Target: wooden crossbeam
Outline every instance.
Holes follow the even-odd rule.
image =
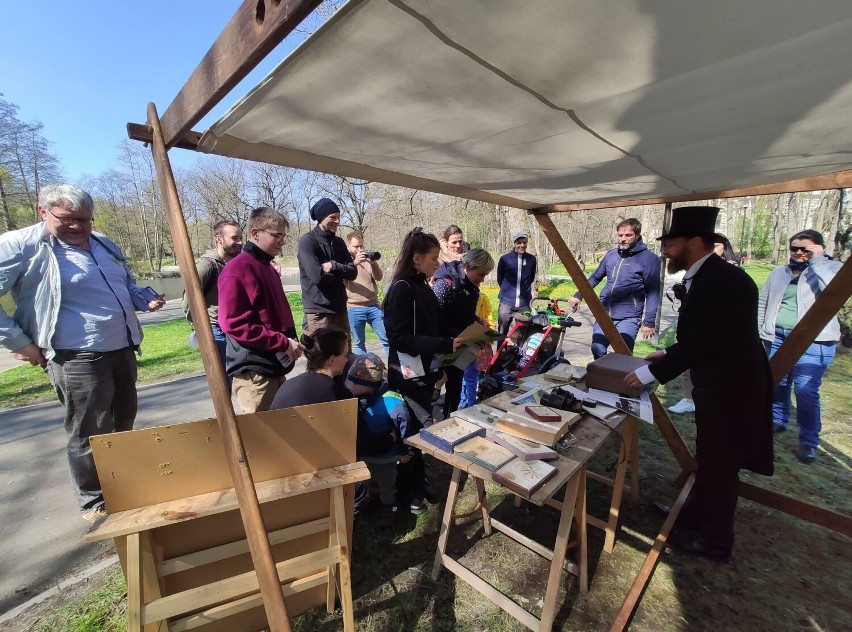
[[[170,148],[214,107],[320,4],[322,0],[244,0],[170,105],[163,114],[161,123],[166,146]]]
[[[852,188],[852,169],[822,175],[770,184],[732,189],[698,192],[679,195],[663,196],[651,198],[617,199],[607,201],[554,204],[547,205],[531,210],[532,214],[603,209],[620,207],[708,200],[719,198],[734,198],[758,195],[765,195],[833,189]]]
[[[615,352],[627,355],[631,355],[627,346],[614,324],[611,318],[586,278],[585,273],[580,267],[552,220],[547,214],[536,214],[535,218],[562,263],[571,277]],[[680,434],[673,424],[665,408],[653,392],[651,398],[656,425],[683,470],[692,471],[696,466],[696,461]]]
[[[140,141],[147,144],[153,143],[153,133],[151,129],[148,125],[129,122],[126,126],[128,138],[132,140]],[[174,147],[183,149],[196,150],[201,139],[202,133],[195,131],[188,131],[174,143]]]

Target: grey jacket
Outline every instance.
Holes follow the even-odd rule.
[[[793,277],[789,265],[783,265],[772,270],[760,293],[758,307],[758,325],[761,338],[770,341],[775,339],[775,323],[785,290]],[[833,278],[843,264],[822,256],[811,260],[810,265],[802,272],[797,287],[798,323],[811,307],[819,295]],[[814,342],[837,342],[840,338],[840,326],[836,315],[817,336]]]
[[[16,307],[14,315],[10,316],[0,309],[0,345],[13,352],[33,342],[42,350],[46,358],[50,359],[54,354],[51,342],[54,335],[61,302],[61,283],[58,264],[53,250],[54,238],[47,230],[42,222],[32,226],[0,235],[0,297],[11,291]],[[132,275],[118,246],[102,234],[92,232],[92,237],[101,243],[126,270],[126,281],[132,303],[137,310],[144,311],[148,309],[148,301],[140,295],[141,289],[136,286]],[[130,332],[134,346],[140,344],[142,339],[141,325],[136,319]]]

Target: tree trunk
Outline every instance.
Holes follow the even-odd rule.
[[[750,208],[747,247],[747,260],[751,262],[753,253],[752,250],[755,224],[755,220],[757,213],[757,200],[755,196],[754,198],[750,198],[749,210]]]
[[[779,261],[779,247],[781,239],[781,232],[782,228],[781,223],[781,196],[776,196],[774,205],[775,209],[772,215],[773,219],[773,229],[772,234],[773,242],[771,258],[772,265],[777,265]]]

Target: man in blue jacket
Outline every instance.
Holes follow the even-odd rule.
[[[600,298],[629,349],[633,350],[637,335],[640,331],[644,339],[656,334],[656,319],[660,304],[660,277],[661,263],[659,257],[648,249],[641,236],[641,223],[635,218],[624,219],[617,226],[618,247],[607,252],[598,267],[588,279],[594,289],[605,276],[607,281]],[[594,359],[598,359],[607,353],[609,343],[599,324],[595,322],[591,348]],[[568,302],[575,312],[582,301],[578,291]]]
[[[500,289],[499,296],[498,328],[501,333],[507,334],[513,313],[529,311],[532,298],[532,287],[536,274],[537,260],[535,256],[527,252],[528,242],[528,234],[524,231],[517,231],[512,234],[513,250],[500,257],[497,266],[497,282]]]

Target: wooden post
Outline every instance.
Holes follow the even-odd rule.
[[[238,426],[211,329],[207,327],[197,327],[196,332],[199,346],[235,490],[270,629],[274,632],[290,632],[290,626],[278,575],[261,513],[252,475]],[[153,103],[148,103],[148,124],[151,128],[153,137],[152,152],[177,258],[186,289],[190,310],[197,315],[206,314],[206,307],[177,190],[156,108]]]
[[[562,238],[548,214],[541,213],[534,215],[542,230],[579,290],[615,352],[630,356],[630,351],[615,326],[611,318],[586,278],[585,273],[579,266],[569,248]],[[683,470],[691,471],[696,468],[696,460],[673,424],[664,407],[653,392],[651,398],[656,424],[672,452]]]
[[[843,265],[832,280],[820,294],[810,308],[782,344],[770,361],[774,386],[778,385],[783,377],[789,373],[795,364],[818,334],[839,311],[852,294],[852,256]]]

